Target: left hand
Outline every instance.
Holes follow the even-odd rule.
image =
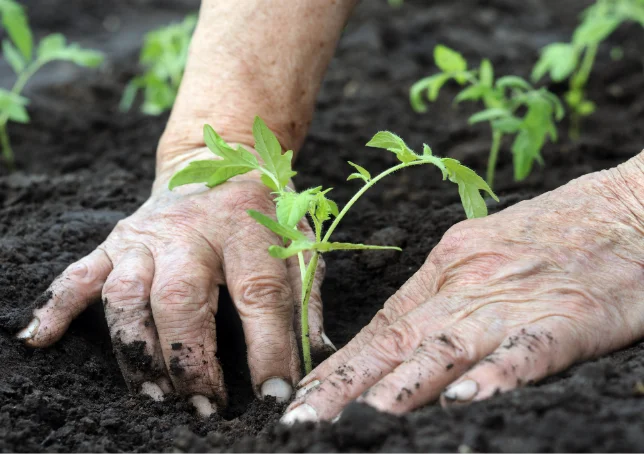
[[[383,411],[399,414],[414,409],[440,397],[443,405],[481,400],[557,373],[574,363],[622,348],[644,336],[644,153],[621,166],[582,177],[554,191],[516,205],[486,218],[466,221],[451,227],[420,270],[395,294],[355,338],[301,381],[298,396],[281,421],[329,420],[337,416],[348,403],[356,399]]]

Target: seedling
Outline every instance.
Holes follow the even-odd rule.
[[[139,91],[143,90],[143,102],[141,106],[141,111],[149,115],[158,115],[170,109],[174,103],[186,65],[190,41],[196,25],[197,19],[195,15],[189,15],[181,23],[173,24],[154,30],[146,34],[143,47],[140,54],[140,64],[146,69],[143,75],[135,77],[127,85],[121,100],[120,107],[122,111],[128,111],[132,106]]]
[[[26,107],[30,101],[20,94],[30,78],[44,65],[53,61],[68,61],[84,67],[96,67],[102,62],[103,56],[100,52],[83,49],[76,43],[66,43],[65,37],[60,34],[52,34],[45,37],[41,40],[34,52],[34,44],[33,35],[28,23],[24,8],[13,0],[0,0],[0,14],[2,18],[2,23],[8,36],[2,43],[3,56],[16,74],[17,78],[11,90],[0,89],[0,141],[3,159],[9,168],[13,170],[15,159],[7,131],[7,122],[12,121],[19,123],[29,123],[30,119]]]
[[[583,118],[591,115],[596,109],[595,103],[586,97],[586,86],[594,65],[599,46],[609,35],[623,23],[627,21],[635,21],[644,26],[644,0],[599,0],[583,12],[581,23],[574,32],[571,43],[558,42],[548,45],[542,51],[541,55],[532,72],[532,80],[536,82],[548,74],[554,82],[562,82],[568,80],[569,88],[564,97],[571,113],[569,136],[575,140],[579,138]]]
[[[187,167],[174,175],[169,184],[170,189],[190,183],[204,183],[209,187],[215,187],[238,175],[253,171],[259,171],[263,183],[274,192],[276,205],[276,220],[271,216],[252,210],[247,211],[251,217],[283,239],[283,244],[270,246],[268,252],[273,257],[281,259],[298,256],[302,285],[301,304],[302,349],[306,373],[310,372],[312,366],[309,339],[308,304],[320,254],[337,250],[365,250],[400,249],[395,247],[333,242],[329,240],[341,221],[362,195],[384,177],[404,168],[425,164],[432,164],[440,169],[443,177],[457,184],[461,200],[468,218],[481,217],[487,215],[487,206],[479,191],[486,191],[493,199],[498,200],[488,185],[477,174],[454,159],[435,157],[429,146],[424,145],[423,154],[418,154],[408,147],[401,138],[387,131],[377,133],[366,146],[388,150],[396,156],[400,163],[373,177],[367,170],[352,162],[348,163],[357,171],[349,175],[348,180],[360,180],[364,184],[341,210],[327,195],[332,188],[324,189],[320,186],[297,192],[287,185],[295,174],[291,166],[293,151],[283,153],[280,144],[275,136],[258,116],[252,126],[256,150],[263,163],[253,154],[240,146],[235,149],[230,146],[208,125],[204,125],[204,142],[217,159],[191,162]],[[315,238],[310,238],[297,229],[298,223],[307,215],[313,223]],[[310,252],[309,263],[305,263],[304,252]],[[323,228],[326,221],[331,222],[327,229]]]
[[[455,97],[455,103],[466,101],[477,101],[483,104],[485,109],[469,117],[469,123],[473,124],[485,121],[489,122],[492,132],[492,141],[488,161],[486,182],[493,187],[496,166],[504,135],[515,135],[512,147],[515,180],[519,181],[525,179],[530,173],[535,161],[542,163],[541,150],[549,136],[553,142],[557,140],[556,121],[560,121],[564,115],[564,110],[560,101],[556,96],[544,88],[536,89],[523,79],[516,76],[504,76],[495,80],[493,67],[490,61],[484,58],[479,69],[468,69],[468,64],[460,53],[439,44],[434,50],[434,62],[442,72],[416,82],[412,87],[410,93],[411,104],[418,113],[427,111],[424,95],[432,102],[437,99],[441,88],[450,80],[467,87]]]

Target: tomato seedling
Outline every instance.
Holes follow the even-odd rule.
[[[448,179],[457,184],[461,200],[468,218],[481,217],[487,215],[487,206],[479,191],[484,191],[498,201],[491,189],[480,176],[454,159],[435,157],[429,146],[424,145],[423,154],[418,154],[408,147],[401,138],[390,132],[379,132],[368,142],[366,146],[388,150],[393,153],[400,163],[373,177],[366,169],[354,163],[348,162],[357,171],[349,175],[348,180],[359,179],[364,184],[341,210],[327,195],[332,188],[324,189],[320,186],[297,192],[287,185],[296,173],[292,169],[292,150],[282,154],[282,148],[276,137],[258,116],[254,121],[253,130],[256,151],[263,163],[251,152],[240,146],[235,149],[230,146],[208,125],[204,125],[204,142],[216,158],[212,160],[193,161],[184,169],[174,175],[169,184],[170,189],[190,183],[204,183],[209,187],[215,187],[235,176],[254,171],[260,171],[262,182],[274,192],[276,206],[276,218],[253,210],[247,211],[251,217],[283,239],[283,244],[270,246],[268,252],[272,257],[282,259],[297,256],[302,284],[301,304],[302,350],[306,373],[310,372],[312,366],[309,339],[308,305],[320,254],[336,250],[399,249],[395,247],[333,242],[329,240],[343,218],[365,192],[386,176],[408,167],[425,164],[433,164],[442,172],[443,180]],[[297,229],[298,224],[307,214],[314,227],[315,238],[310,238]],[[304,255],[305,251],[311,255],[307,265]],[[324,224],[327,220],[332,223],[324,230]]]
[[[596,57],[600,44],[616,29],[623,23],[629,21],[635,21],[644,26],[644,0],[599,0],[583,12],[581,22],[574,32],[571,43],[558,42],[548,45],[542,50],[541,55],[532,72],[532,80],[536,82],[548,74],[554,82],[562,82],[568,80],[569,88],[565,95],[565,100],[570,112],[570,137],[575,140],[579,138],[582,119],[593,114],[597,107],[586,95],[586,88]]]
[[[0,142],[3,158],[8,168],[13,169],[15,158],[10,142],[7,130],[7,123],[11,121],[19,123],[28,123],[30,119],[26,107],[30,100],[20,94],[30,78],[44,65],[53,61],[68,61],[84,67],[96,67],[103,61],[102,53],[92,50],[83,49],[76,43],[67,43],[65,37],[61,34],[52,34],[42,38],[35,50],[33,35],[28,23],[24,7],[12,0],[0,0],[0,12],[3,26],[9,38],[3,40],[2,47],[3,56],[18,77],[10,91],[0,88]]]
[[[189,15],[180,23],[172,24],[152,31],[146,34],[139,59],[142,66],[146,68],[143,74],[134,78],[127,84],[121,100],[120,107],[122,111],[128,111],[132,106],[139,91],[143,90],[143,102],[141,106],[141,111],[149,115],[158,115],[170,109],[174,103],[185,70],[190,42],[196,25],[197,19],[196,15]]]
[[[524,180],[530,173],[535,161],[542,163],[541,150],[549,136],[552,141],[557,141],[557,131],[555,123],[563,118],[564,110],[560,100],[553,94],[544,88],[536,89],[523,79],[516,76],[504,76],[495,80],[493,67],[490,61],[485,58],[481,63],[479,69],[468,69],[468,64],[461,54],[442,45],[437,45],[434,50],[434,62],[442,72],[415,82],[410,91],[411,106],[418,112],[425,112],[427,109],[424,97],[433,102],[437,99],[441,88],[450,80],[467,87],[455,97],[455,103],[466,101],[481,101],[485,109],[470,117],[469,123],[473,124],[485,121],[489,122],[492,132],[492,141],[488,161],[486,181],[492,188],[499,153],[504,135],[515,135],[512,147],[515,180]]]

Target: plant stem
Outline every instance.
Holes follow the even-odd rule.
[[[328,229],[322,241],[327,243],[333,232],[337,227],[340,222],[350,209],[365,192],[384,177],[404,168],[417,165],[427,164],[427,161],[421,159],[407,163],[402,163],[391,168],[385,171],[373,178],[360,189],[349,201],[340,212]]]
[[[579,106],[584,100],[585,95],[584,90],[595,62],[598,49],[598,44],[594,44],[587,47],[580,67],[570,80],[570,92],[580,91],[581,95],[577,106],[571,106],[571,124],[569,132],[569,136],[574,140],[578,139],[580,135],[581,123],[581,114],[578,112]]]
[[[0,143],[2,150],[2,155],[9,170],[13,172],[15,163],[14,160],[14,154],[10,144],[9,138],[7,132],[6,125],[6,121],[0,125]]]
[[[486,179],[489,186],[493,188],[494,179],[496,166],[501,143],[502,137],[502,133],[499,131],[493,130],[492,137],[492,143],[488,160],[487,173]]]
[[[312,368],[312,364],[310,348],[310,340],[308,316],[308,306],[319,258],[319,253],[313,252],[311,259],[307,267],[304,279],[302,283],[301,319],[302,354],[303,355],[305,370],[305,374],[311,373]]]

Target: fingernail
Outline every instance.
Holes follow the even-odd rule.
[[[144,382],[141,386],[141,391],[140,389],[141,394],[147,395],[156,401],[161,402],[164,398],[164,394],[160,387],[156,384],[151,382]]]
[[[276,398],[277,402],[281,403],[285,402],[289,400],[292,394],[293,390],[292,386],[288,382],[281,378],[274,377],[266,380],[261,386],[261,396],[264,397],[271,396]]]
[[[165,377],[160,377],[162,378],[157,379],[156,383],[165,395],[166,394],[172,392],[173,389],[171,383],[169,379]]]
[[[281,423],[288,425],[292,425],[298,422],[308,422],[306,421],[317,422],[319,419],[316,410],[308,404],[302,404],[284,415],[280,420]]]
[[[216,412],[216,406],[212,403],[210,401],[206,396],[200,395],[193,395],[189,400],[198,412],[202,417],[207,418],[212,414]]]
[[[40,323],[38,317],[34,317],[26,328],[25,328],[16,335],[16,338],[20,340],[28,340],[33,338],[37,334]]]
[[[443,396],[450,401],[467,402],[471,400],[475,397],[478,392],[478,384],[473,380],[468,379],[461,382],[448,388],[443,392]]]
[[[335,346],[324,332],[321,335],[322,341],[323,339],[324,344],[330,347],[335,351],[337,351],[337,349]]]
[[[313,389],[320,385],[321,382],[319,380],[315,380],[298,389],[295,395],[296,399],[301,397],[303,396]]]

